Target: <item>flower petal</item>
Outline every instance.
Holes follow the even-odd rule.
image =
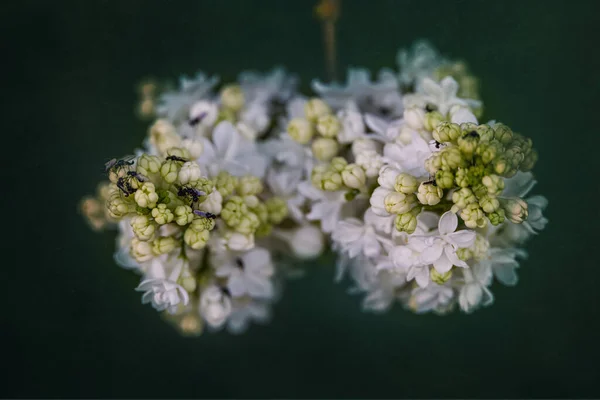
[[[458,219],[455,213],[450,211],[446,211],[441,217],[438,224],[438,228],[441,235],[446,235],[451,233],[455,231],[458,225]]]
[[[449,234],[445,237],[447,241],[459,248],[466,248],[471,246],[474,244],[476,237],[476,232],[469,230],[460,230]]]
[[[433,265],[437,272],[443,274],[451,270],[453,264],[450,260],[446,255],[447,254],[442,254],[433,264]]]

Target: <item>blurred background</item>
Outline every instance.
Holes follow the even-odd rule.
[[[20,1],[0,4],[0,34],[3,51],[3,110],[2,217],[7,223],[2,240],[4,305],[0,333],[2,352],[0,397],[235,397],[239,398],[552,397],[600,397],[598,360],[599,306],[597,240],[599,184],[592,176],[597,171],[599,62],[598,43],[599,7],[596,1],[487,1],[343,0],[338,36],[339,72],[347,66],[394,67],[396,51],[420,38],[428,38],[445,56],[464,59],[481,80],[487,118],[496,118],[532,138],[540,154],[535,192],[549,197],[548,228],[528,244],[529,259],[521,264],[519,284],[513,288],[494,286],[495,304],[472,315],[417,316],[396,307],[383,316],[360,312],[360,298],[346,294],[346,286],[334,284],[332,257],[305,265],[306,278],[289,282],[269,326],[253,326],[244,335],[206,334],[199,338],[183,338],[150,307],[141,305],[135,275],[116,266],[112,258],[114,233],[94,234],[76,211],[80,197],[94,191],[106,160],[130,152],[143,139],[148,125],[135,117],[136,84],[144,78],[171,79],[200,70],[219,74],[226,82],[245,69],[267,70],[278,64],[298,74],[306,91],[312,78],[325,76],[321,28],[313,13],[316,0],[56,1]]]

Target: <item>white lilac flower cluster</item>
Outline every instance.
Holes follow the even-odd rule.
[[[375,82],[364,69],[349,69],[347,85],[312,83],[317,97],[307,98],[296,92],[296,79],[278,68],[267,74],[243,73],[235,84],[220,85],[218,78],[199,73],[194,79],[182,78],[179,88],[156,95],[154,87],[145,84],[139,113],[155,117],[143,146],[134,156],[111,160],[106,165],[109,181],[100,185],[97,196],[84,199],[81,208],[94,230],[114,226],[119,230],[115,258],[120,265],[141,274],[142,303],[150,303],[185,334],[199,335],[205,327],[241,332],[253,321],[260,322],[268,319],[271,305],[280,295],[284,253],[300,259],[317,258],[325,249],[326,237],[338,255],[338,279],[349,274],[358,291],[365,293],[364,309],[385,311],[396,299],[415,312],[447,313],[456,303],[467,313],[494,300],[489,289],[494,277],[506,285],[516,284],[515,270],[526,253],[519,246],[548,223],[541,213],[548,203],[543,196],[525,197],[535,183],[530,171],[538,158],[530,140],[495,121],[480,123],[483,106],[478,97],[477,81],[463,63],[445,60],[426,42],[417,42],[410,51],[398,52],[399,71],[383,70]]]

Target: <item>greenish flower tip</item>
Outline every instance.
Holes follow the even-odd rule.
[[[337,172],[341,172],[345,169],[348,164],[348,162],[342,157],[335,157],[331,160],[329,168]],[[326,164],[324,167],[327,168]]]
[[[189,228],[192,229],[199,231],[205,230],[209,231],[213,230],[216,224],[215,220],[213,218],[209,218],[200,216],[195,216],[195,217],[192,221]]]
[[[188,150],[184,148],[176,147],[172,147],[168,149],[167,150],[167,156],[170,157],[175,157],[183,159],[187,159],[186,160],[190,158],[190,154]],[[182,163],[184,163],[181,161],[177,161]]]
[[[361,167],[356,164],[348,164],[344,169],[341,174],[342,179],[345,186],[352,189],[359,189],[364,187],[366,183],[366,176],[365,172]]]
[[[244,106],[245,102],[245,97],[243,91],[239,85],[234,84],[230,84],[225,86],[222,90],[220,96],[221,102],[224,107],[233,111],[238,111]]]
[[[166,204],[162,203],[156,206],[156,208],[153,208],[151,214],[155,222],[161,225],[169,223],[174,220],[174,215],[172,211],[168,209]]]
[[[505,212],[504,210],[500,208],[494,212],[487,214],[487,216],[489,220],[492,225],[496,226],[504,222],[505,220]]]
[[[435,177],[435,181],[438,187],[442,188],[443,189],[449,189],[454,187],[454,182],[455,178],[453,172],[449,171],[440,170],[436,172]]]
[[[340,173],[333,170],[329,170],[320,175],[319,188],[326,191],[336,191],[341,189],[343,185],[343,181],[342,176]]]
[[[396,178],[394,186],[394,189],[398,192],[402,193],[407,194],[415,193],[417,191],[419,184],[417,180],[414,176],[404,173],[400,173]]]
[[[431,281],[439,285],[442,285],[448,281],[452,276],[452,269],[451,269],[445,273],[439,273],[435,268],[431,268],[430,273],[430,277]]]
[[[320,117],[325,116],[331,114],[331,108],[322,100],[318,98],[312,98],[306,102],[304,110],[306,118],[312,123],[316,123]]]
[[[462,188],[452,193],[452,200],[457,209],[462,209],[466,208],[470,204],[477,203],[477,200],[471,189],[467,188]]]
[[[336,116],[330,114],[321,116],[317,119],[317,123],[316,128],[319,134],[324,137],[331,138],[335,138],[338,134],[341,129],[341,124],[339,120]]]
[[[187,205],[180,205],[175,208],[174,213],[175,217],[175,221],[178,225],[183,226],[187,225],[187,224],[191,223],[194,218],[194,214],[192,208]]]
[[[284,200],[278,197],[273,197],[268,199],[265,203],[268,213],[268,221],[273,224],[279,224],[287,217],[289,212],[287,204]]]
[[[496,175],[487,175],[482,178],[481,183],[486,187],[489,194],[494,196],[498,195],[503,191],[505,186],[504,179]]]
[[[507,219],[516,224],[519,224],[526,220],[528,216],[528,204],[522,199],[517,197],[513,197],[515,198],[502,199],[501,204],[502,208],[505,212],[505,215]]]
[[[178,243],[176,239],[172,237],[168,236],[169,237],[159,237],[155,239],[152,243],[152,252],[156,255],[167,254],[174,250]]]
[[[424,182],[419,185],[417,193],[417,197],[420,203],[426,205],[434,205],[438,204],[443,196],[443,190],[434,182]]]
[[[153,239],[156,231],[157,226],[155,222],[151,220],[149,216],[145,215],[137,215],[132,217],[130,222],[133,232],[138,239],[142,241],[148,241]]]
[[[154,183],[149,182],[144,182],[138,189],[134,194],[134,199],[136,203],[139,207],[146,208],[154,208],[159,200],[159,196],[156,191]]]
[[[221,216],[227,225],[234,228],[240,223],[242,218],[245,214],[249,212],[247,205],[245,203],[243,198],[239,196],[231,196],[225,203],[221,212]]]
[[[152,243],[147,241],[142,241],[137,238],[133,238],[131,241],[130,254],[136,261],[141,262],[149,261],[151,259],[156,256],[152,250]]]
[[[459,214],[462,219],[467,227],[472,229],[477,228],[481,228],[485,227],[487,223],[487,219],[485,219],[483,211],[477,203],[471,203],[461,210]]]
[[[330,138],[320,137],[313,141],[312,146],[311,146],[313,154],[317,160],[322,161],[328,161],[337,155],[339,149],[339,145],[337,141]]]
[[[479,143],[480,135],[474,130],[462,136],[458,140],[458,147],[461,152],[466,155],[471,156],[473,155]]]
[[[453,142],[457,140],[461,136],[462,132],[460,126],[454,123],[445,121],[439,123],[433,130],[432,135],[435,140],[441,143]]]
[[[288,134],[292,139],[300,144],[308,144],[311,140],[314,135],[314,131],[313,126],[309,121],[303,118],[294,118],[289,122],[287,126],[287,130]]]
[[[201,249],[205,247],[210,237],[210,231],[205,229],[201,230],[195,229],[192,224],[184,233],[184,242],[193,249],[197,250]]]
[[[408,212],[414,208],[417,204],[417,197],[413,194],[407,194],[396,192],[391,192],[385,196],[384,201],[385,208],[388,213],[393,214],[403,214]]]
[[[249,175],[239,178],[237,186],[237,193],[242,196],[251,195],[256,195],[262,192],[263,188],[263,185],[259,177]]]
[[[445,121],[444,117],[440,112],[436,111],[432,111],[425,114],[423,121],[424,128],[428,131],[432,131],[441,123]]]
[[[234,226],[229,226],[238,232],[244,234],[252,234],[257,230],[260,225],[260,220],[256,214],[252,212],[248,211],[241,217],[238,223]]]
[[[412,212],[406,212],[408,213],[398,214],[395,218],[395,226],[397,230],[401,232],[405,232],[411,235],[416,230],[417,224],[417,216]]]
[[[464,167],[467,163],[460,150],[456,147],[448,147],[439,152],[441,160],[441,168],[445,170],[454,170],[460,167]]]
[[[146,154],[142,154],[137,160],[136,169],[139,174],[146,175],[155,174],[159,172],[161,165],[160,157]]]
[[[179,171],[181,168],[182,164],[180,161],[172,160],[165,160],[162,164],[160,169],[160,173],[165,182],[171,184],[175,183],[178,177]]]

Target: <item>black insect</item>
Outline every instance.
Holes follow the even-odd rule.
[[[166,160],[170,160],[182,162],[187,162],[188,160],[184,158],[177,156],[172,155],[167,157],[166,156]]]
[[[214,214],[209,212],[205,212],[200,210],[196,210],[192,211],[197,215],[203,217],[211,219],[215,219],[218,217]]]
[[[428,185],[438,186],[437,185],[437,184],[435,180],[436,179],[431,179],[431,180],[424,182],[423,183],[423,184]]]
[[[129,177],[137,179],[140,182],[146,182],[150,179],[149,178],[135,171],[128,171],[127,174],[128,178]]]
[[[465,135],[465,136],[477,138],[480,136],[476,131],[470,131],[470,132]]]
[[[192,187],[186,186],[181,186],[178,190],[178,196],[190,198],[193,202],[198,202],[200,197],[206,195],[206,193],[202,191]]]
[[[189,125],[193,127],[197,125],[205,118],[207,114],[206,112],[202,112],[197,116],[188,120]]]
[[[134,160],[135,156],[136,155],[130,155],[132,156],[127,156],[122,159],[117,160],[116,158],[111,159],[111,160],[106,163],[105,164],[105,172],[108,172],[110,170],[117,170],[120,168],[130,166],[134,164],[133,158]]]
[[[436,140],[434,140],[432,144],[436,149],[440,149],[442,145],[442,143],[441,143]]]
[[[244,264],[241,258],[237,257],[235,260],[236,265],[240,268],[243,269],[244,265]]]
[[[131,185],[130,180],[124,177],[119,177],[116,184],[119,189],[126,195],[124,196],[128,196],[134,193],[137,190]]]
[[[437,107],[435,105],[428,103],[425,108],[426,112],[430,112],[438,110],[437,109]]]

